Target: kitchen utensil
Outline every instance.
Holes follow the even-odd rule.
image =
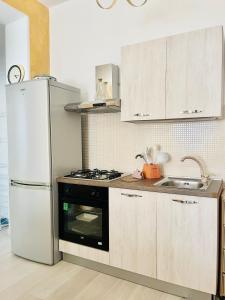
[[[159,164],[163,164],[167,163],[170,159],[170,157],[168,153],[164,152],[160,152],[162,151],[158,152],[156,159],[156,163]]]
[[[143,158],[146,163],[150,163],[148,161],[148,157],[146,153],[147,152],[143,153],[142,154]]]
[[[145,155],[143,153],[142,154],[138,154],[134,157],[136,158],[134,159],[141,158],[145,161],[146,164],[147,162]]]
[[[152,148],[148,147],[146,149],[146,154],[147,162],[150,163],[148,164],[153,163],[151,155],[151,149]]]
[[[156,162],[157,155],[160,150],[160,145],[156,144],[153,146],[153,155],[152,153],[153,160],[153,164],[157,163]]]

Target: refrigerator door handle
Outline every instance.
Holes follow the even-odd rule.
[[[28,182],[15,180],[11,180],[10,183],[11,186],[22,187],[20,188],[30,189],[43,190],[43,189],[47,190],[51,190],[51,185],[46,183]]]

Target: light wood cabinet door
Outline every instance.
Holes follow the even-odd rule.
[[[166,64],[166,39],[160,39],[158,40],[150,41],[128,46],[122,48],[121,73],[121,120],[125,121],[148,120],[165,119],[165,86]]]
[[[142,191],[117,189],[112,188],[109,192],[109,234],[110,256],[110,265],[116,267],[151,277],[156,279],[156,198],[155,193],[151,193]]]
[[[157,205],[157,279],[211,294],[216,294],[217,283],[218,233],[218,199],[213,199],[179,195],[165,194],[158,194]]]
[[[212,27],[214,28],[205,29],[183,34],[172,36],[167,39],[167,62],[166,85],[166,119],[192,118],[211,117],[219,117],[222,115],[223,65],[223,31],[222,27]]]

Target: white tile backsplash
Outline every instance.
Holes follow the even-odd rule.
[[[84,166],[89,168],[116,169],[126,172],[131,172],[137,168],[142,168],[143,163],[140,159],[135,161],[135,155],[145,150],[146,146],[152,146],[158,143],[161,147],[162,151],[168,152],[171,156],[171,160],[164,167],[164,174],[178,176],[195,176],[199,177],[199,167],[192,161],[180,162],[180,158],[185,155],[195,155],[203,159],[207,166],[209,173],[213,176],[225,179],[225,120],[215,120],[187,122],[188,121],[164,123],[137,123],[137,124],[121,122],[119,113],[115,114],[94,114],[83,117],[83,148]]]

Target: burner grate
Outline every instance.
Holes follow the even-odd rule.
[[[76,179],[80,179],[99,180],[112,180],[121,177],[123,173],[120,172],[115,170],[109,170],[111,171],[106,170],[94,169],[93,170],[87,169],[81,169],[83,170],[71,171],[71,173],[66,177],[71,177]]]

